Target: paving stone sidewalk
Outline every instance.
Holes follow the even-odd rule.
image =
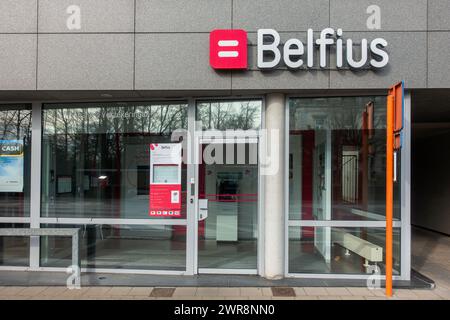
[[[258,288],[244,287],[246,288],[196,287],[164,288],[140,287],[86,287],[70,290],[64,287],[0,287],[0,300],[79,300],[113,300],[117,299],[136,300],[151,300],[164,299],[187,300],[284,300],[380,300],[387,299],[384,294],[384,290],[370,290],[366,288],[324,288],[318,287]],[[392,299],[399,300],[421,300],[425,299],[440,300],[450,300],[450,288],[438,288],[434,290],[415,290],[403,289],[395,290]]]

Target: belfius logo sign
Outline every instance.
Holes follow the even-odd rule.
[[[334,47],[335,68],[347,68],[355,69],[370,68],[379,69],[385,67],[389,62],[389,56],[386,50],[388,43],[384,38],[377,38],[370,41],[363,39],[357,44],[351,39],[345,39],[343,29],[325,28],[320,32],[320,36],[315,40],[313,29],[308,29],[307,34],[306,44],[295,38],[285,40],[282,46],[280,34],[272,29],[258,29],[257,34],[257,68],[264,70],[277,68],[283,62],[288,69],[313,68],[318,64],[315,60],[315,50],[319,50],[319,58],[318,65],[322,68],[329,68],[330,48]],[[215,30],[210,33],[210,64],[213,69],[222,70],[248,69],[247,32],[243,30]]]
[[[247,33],[243,30],[213,30],[210,35],[210,64],[215,69],[247,69],[248,60],[247,57]]]

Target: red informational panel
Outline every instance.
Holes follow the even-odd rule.
[[[404,82],[400,82],[393,86],[389,90],[389,95],[392,95],[394,98],[394,149],[399,150],[402,145],[402,133],[404,117]]]
[[[149,215],[153,217],[181,217],[181,143],[174,143],[172,144],[150,144],[150,174]]]

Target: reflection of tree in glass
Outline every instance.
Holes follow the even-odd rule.
[[[384,152],[385,144],[385,97],[344,97],[342,98],[334,98],[292,99],[290,102],[290,127],[294,130],[332,130],[332,132],[341,131],[341,136],[347,145],[362,146],[362,134],[368,134],[368,132],[363,132],[363,113],[368,102],[373,101],[375,110],[373,128],[373,137],[370,141],[373,153]]]
[[[235,129],[243,130],[256,129],[260,127],[261,117],[261,105],[260,101],[233,101],[231,102],[227,101],[225,102],[215,102],[199,103],[198,108],[197,119],[202,121],[202,125],[203,129],[214,129],[218,130]]]
[[[116,104],[105,104],[97,105],[89,104],[82,107],[69,108],[65,105],[56,105],[51,109],[44,109],[44,137],[52,146],[52,150],[55,155],[54,160],[54,166],[64,167],[66,171],[76,167],[77,171],[84,168],[92,170],[116,169],[120,170],[122,158],[131,138],[141,144],[150,144],[152,137],[169,137],[174,129],[185,128],[187,123],[186,104],[162,104],[158,105],[130,104],[126,103],[123,107]],[[66,172],[63,174],[79,175],[82,173]],[[81,175],[77,181],[82,181]]]
[[[0,111],[0,140],[23,140],[26,145],[31,142],[31,110],[17,109],[15,110],[10,110]]]

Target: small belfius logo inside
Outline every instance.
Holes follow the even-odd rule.
[[[239,29],[232,30],[215,30],[210,33],[210,64],[213,69],[232,69],[236,70],[243,69],[247,69],[248,64],[247,59],[247,32]]]

